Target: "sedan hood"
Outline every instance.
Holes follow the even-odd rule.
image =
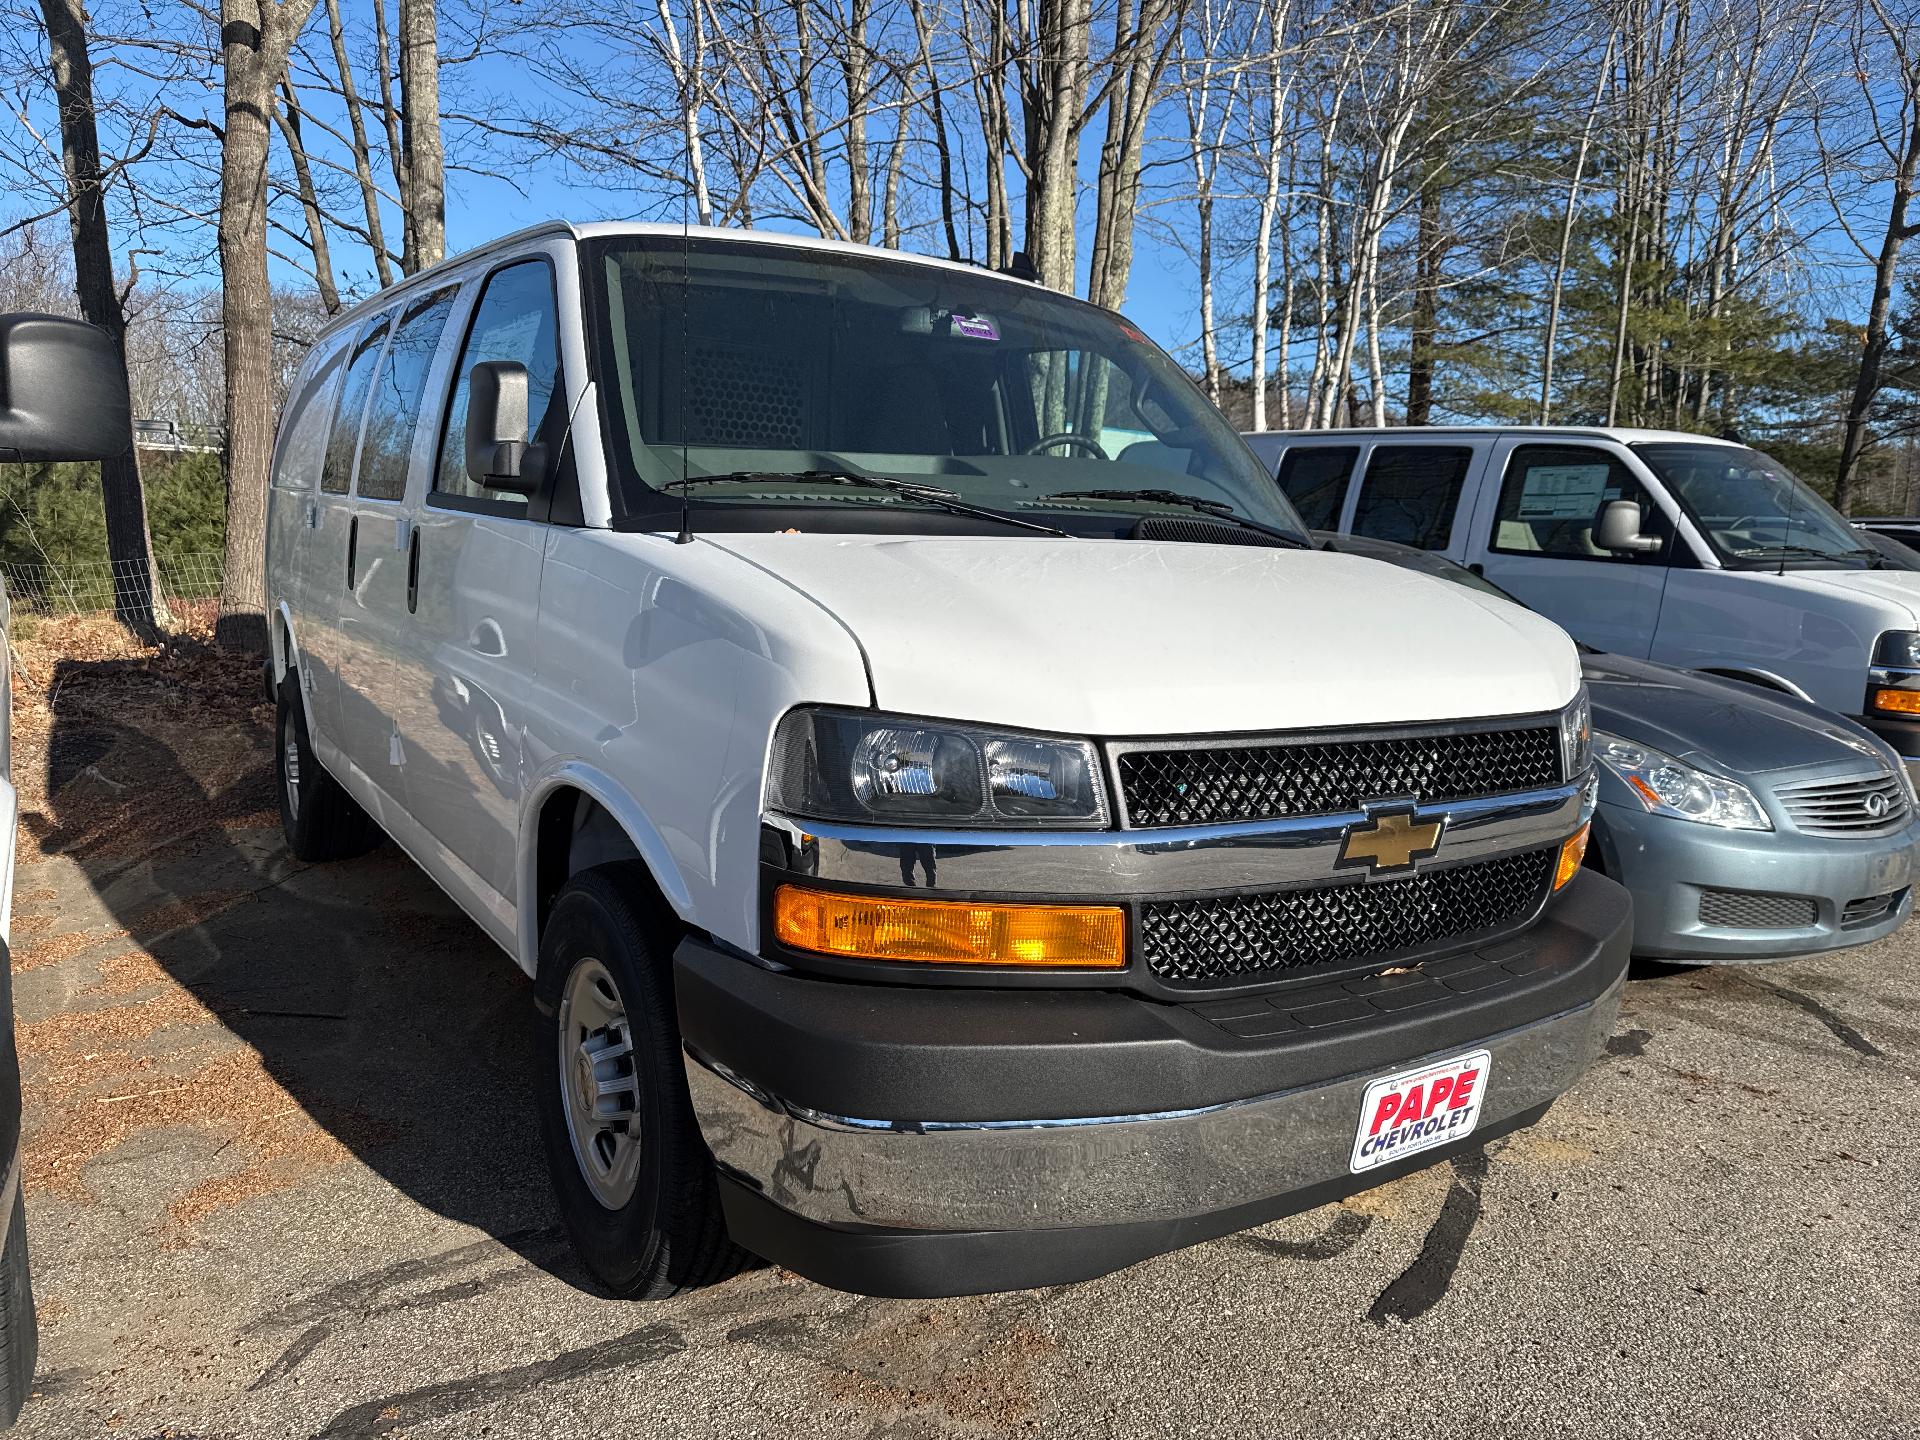
[[[1564,706],[1578,685],[1578,656],[1558,627],[1513,605],[1374,561],[1343,555],[1248,546],[1029,537],[905,538],[890,536],[720,533],[699,537],[782,579],[835,615],[863,648],[878,707],[899,712],[1096,736],[1136,736],[1357,726],[1535,713]]]
[[[1811,705],[1736,681],[1722,680],[1653,663],[1598,653],[1583,656],[1583,669],[1590,687],[1595,727],[1734,777],[1841,762],[1859,769],[1864,755],[1885,761],[1877,744],[1850,722]]]

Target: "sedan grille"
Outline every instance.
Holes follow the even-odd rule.
[[[1552,725],[1325,741],[1281,741],[1187,748],[1121,748],[1116,768],[1130,828],[1220,823],[1352,812],[1372,801],[1410,796],[1429,804],[1517,792],[1558,784],[1562,778],[1558,728]]]
[[[1725,928],[1752,929],[1784,929],[1810,927],[1817,923],[1817,902],[1811,898],[1761,893],[1703,889],[1700,896],[1699,917],[1702,924]]]
[[[1805,834],[1840,836],[1868,836],[1894,830],[1907,823],[1909,808],[1904,782],[1893,773],[1883,770],[1868,775],[1779,786],[1775,793],[1795,828]]]
[[[1225,983],[1368,957],[1387,957],[1448,940],[1501,929],[1526,919],[1544,898],[1557,854],[1551,847],[1435,871],[1396,881],[1361,882],[1275,892],[1147,903],[1141,908],[1141,946],[1151,972],[1162,980],[1178,984]]]

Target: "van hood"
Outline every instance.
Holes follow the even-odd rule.
[[[1567,704],[1579,683],[1579,659],[1563,631],[1521,608],[1443,581],[1353,556],[1262,547],[1087,539],[709,533],[699,538],[791,584],[841,620],[863,649],[878,707],[898,712],[1092,736],[1152,736],[1409,723],[1544,712]]]
[[[1757,573],[1817,592],[1839,591],[1849,595],[1871,599],[1889,608],[1885,621],[1896,628],[1920,625],[1920,571],[1884,570],[1817,570],[1788,568],[1783,574],[1747,570],[1730,572],[1745,575]]]

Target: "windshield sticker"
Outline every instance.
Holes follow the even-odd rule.
[[[990,317],[981,314],[956,311],[949,316],[949,333],[956,337],[988,341],[997,341],[1001,338],[996,324]]]
[[[1526,470],[1517,518],[1530,520],[1592,519],[1606,495],[1611,467],[1603,463],[1591,465],[1539,466]]]

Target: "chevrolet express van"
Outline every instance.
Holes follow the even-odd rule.
[[[750,1250],[834,1286],[894,1296],[978,1292],[1077,1280],[1372,1185],[1534,1120],[1582,1073],[1608,1033],[1627,959],[1625,892],[1578,866],[1593,803],[1587,709],[1574,648],[1553,624],[1439,581],[1316,550],[1266,472],[1175,365],[1123,319],[1023,281],[966,266],[777,235],[556,223],[421,272],[337,319],[312,347],[279,425],[266,560],[284,829],[299,857],[344,856],[388,834],[533,978],[544,1141],[565,1223],[592,1272],[620,1294],[655,1297],[723,1276]]]
[[[1280,487],[1312,526],[1436,551],[1476,571],[1598,649],[1761,684],[1858,720],[1895,747],[1912,774],[1920,774],[1920,574],[1890,560],[1779,462],[1744,445],[1681,432],[1585,428],[1424,427],[1256,434],[1246,437]]]

